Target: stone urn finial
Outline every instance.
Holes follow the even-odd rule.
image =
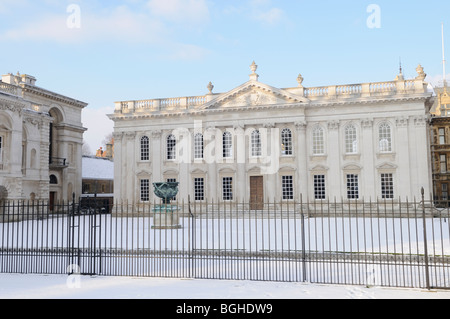
[[[250,68],[252,72],[252,74],[250,76],[250,80],[253,81],[258,81],[259,76],[256,72],[256,71],[258,67],[258,64],[257,66],[254,60],[253,62],[250,67]]]
[[[255,74],[258,67],[258,64],[257,66],[254,60],[253,62],[250,67],[250,68],[252,72],[252,74]]]
[[[214,88],[214,84],[213,86],[212,82],[209,82],[208,86],[207,87],[209,91],[209,95],[210,93],[211,95]]]
[[[416,70],[418,74],[419,75],[415,78],[418,80],[425,80],[425,79],[427,75],[424,71],[424,68],[419,64],[417,68],[416,69]]]
[[[302,84],[304,79],[302,75],[300,73],[297,78],[297,81],[299,85],[299,87],[303,87],[303,86]]]

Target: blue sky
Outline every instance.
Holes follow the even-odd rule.
[[[308,87],[315,86],[393,80],[398,73],[399,58],[401,57],[405,78],[416,77],[415,69],[419,63],[423,65],[430,81],[435,82],[442,78],[441,23],[445,26],[449,53],[450,49],[450,1],[430,1],[402,0],[389,1],[323,0],[313,1],[291,0],[117,0],[0,0],[0,70],[2,74],[19,71],[36,77],[38,86],[90,103],[83,114],[83,123],[89,130],[84,136],[93,151],[100,146],[104,136],[112,131],[112,124],[106,117],[105,113],[112,113],[115,101],[206,94],[209,81],[215,85],[214,92],[226,92],[248,80],[249,66],[254,59],[259,66],[260,81],[280,88],[297,86],[296,78],[300,72],[305,79],[303,84]],[[374,3],[380,11],[379,19],[373,20],[375,12],[367,9]],[[376,28],[369,27],[367,20],[379,22]]]

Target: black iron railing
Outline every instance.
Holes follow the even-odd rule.
[[[80,273],[110,276],[142,276],[242,280],[280,281],[389,286],[393,287],[450,288],[450,214],[448,205],[435,205],[435,200],[400,200],[378,201],[278,201],[261,203],[256,211],[251,209],[252,204],[243,202],[200,202],[180,201],[171,204],[178,206],[180,228],[157,229],[154,216],[158,203],[133,205],[126,203],[115,203],[113,207],[99,207],[96,201],[80,205],[76,202],[53,204],[51,212],[48,203],[25,201],[0,203],[0,273],[30,273],[63,274],[78,269]],[[165,218],[172,218],[169,212]]]

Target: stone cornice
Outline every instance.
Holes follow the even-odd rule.
[[[21,85],[23,93],[29,93],[53,100],[81,108],[87,107],[88,103],[77,100],[48,90],[39,87],[21,83]]]

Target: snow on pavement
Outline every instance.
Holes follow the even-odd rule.
[[[275,299],[450,299],[450,291],[438,290],[408,289],[354,286],[327,285],[303,283],[255,282],[247,281],[203,280],[123,277],[86,277],[59,275],[36,275],[0,274],[0,299],[173,299],[187,300],[202,299],[259,299],[264,300]]]

